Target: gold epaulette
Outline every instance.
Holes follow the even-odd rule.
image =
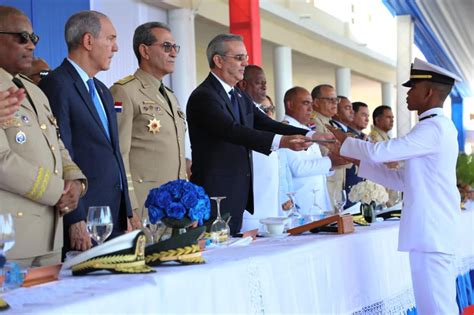
[[[121,79],[114,83],[114,84],[123,85],[135,79],[134,75],[129,75]]]

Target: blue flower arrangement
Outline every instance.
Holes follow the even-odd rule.
[[[210,219],[210,200],[203,188],[190,182],[184,180],[178,179],[169,182],[151,190],[148,195],[144,206],[148,209],[149,220],[152,224],[156,224],[161,219],[165,224],[178,227],[182,225],[183,227],[197,221],[200,226],[204,221]]]

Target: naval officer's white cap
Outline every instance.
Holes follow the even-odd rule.
[[[415,57],[414,63],[412,65],[410,73],[410,80],[402,84],[403,86],[410,87],[416,82],[425,80],[439,83],[449,85],[454,85],[455,81],[461,82],[462,80],[455,74],[441,67],[429,63]]]

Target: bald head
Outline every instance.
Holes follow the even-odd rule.
[[[5,31],[4,28],[8,26],[9,22],[9,17],[13,15],[22,16],[27,17],[24,13],[16,8],[7,6],[0,6],[0,31]]]
[[[312,112],[312,98],[310,93],[304,88],[296,86],[292,88],[286,92],[284,98],[285,110],[287,115],[292,117],[305,126],[309,123]]]

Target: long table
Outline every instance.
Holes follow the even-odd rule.
[[[121,275],[102,274],[79,277],[70,276],[70,271],[63,271],[60,281],[29,288],[23,288],[7,292],[5,296],[12,308],[4,314],[121,314],[212,313],[218,314],[231,313],[251,314],[278,313],[345,314],[389,314],[404,313],[415,306],[410,276],[408,254],[397,251],[398,236],[398,221],[377,222],[369,227],[357,227],[354,233],[345,235],[315,234],[277,238],[259,238],[249,246],[217,248],[205,251],[206,265],[157,267],[155,274]],[[463,212],[463,241],[460,245],[459,268],[460,275],[474,269],[474,246],[471,238],[474,227],[474,211]]]

